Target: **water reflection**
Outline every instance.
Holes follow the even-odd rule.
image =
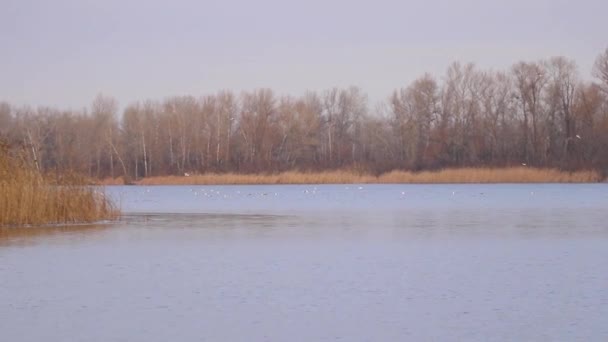
[[[89,238],[93,235],[110,228],[111,224],[105,224],[64,225],[58,225],[38,227],[0,227],[0,247],[5,246],[23,246],[56,241],[66,241],[75,243]]]
[[[290,217],[284,215],[250,214],[225,214],[219,213],[215,214],[195,213],[187,214],[175,213],[159,214],[154,212],[149,214],[127,214],[120,218],[123,224],[139,227],[141,226],[161,228],[165,227],[184,228],[226,228],[243,227],[260,228],[276,226]]]
[[[608,237],[608,226],[603,224],[607,216],[604,210],[595,208],[583,209],[529,209],[519,208],[486,210],[465,208],[455,209],[409,209],[386,211],[350,211],[340,210],[316,213],[312,212],[289,215],[270,214],[180,213],[150,213],[128,214],[121,217],[119,221],[101,224],[16,228],[0,228],[0,246],[12,246],[45,243],[78,243],[103,239],[137,239],[202,240],[211,238],[234,239],[269,237],[280,239],[295,240],[303,238],[371,238],[388,240],[467,238],[539,238]]]

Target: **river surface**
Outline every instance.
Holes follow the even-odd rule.
[[[119,222],[79,226],[0,230],[0,341],[446,341],[608,341],[608,185],[531,185],[340,185],[107,187],[106,194],[119,202],[124,214]]]

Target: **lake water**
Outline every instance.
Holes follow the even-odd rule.
[[[584,185],[353,185],[108,187],[107,194],[117,200],[125,213],[120,222],[83,226],[0,230],[0,341],[463,341],[607,341],[608,333],[608,184]]]

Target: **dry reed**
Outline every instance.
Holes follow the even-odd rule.
[[[118,211],[111,201],[105,197],[104,193],[98,189],[80,184],[67,182],[62,182],[58,184],[53,184],[42,176],[38,171],[15,158],[9,157],[6,152],[0,150],[0,226],[17,226],[93,222],[108,219],[115,219],[118,215]]]
[[[567,172],[554,169],[540,169],[525,167],[512,167],[510,168],[464,168],[417,172],[403,171],[393,171],[377,176],[349,171],[305,172],[291,171],[274,174],[244,174],[226,173],[222,174],[214,173],[199,174],[188,176],[170,176],[150,177],[139,180],[136,184],[143,185],[191,185],[248,184],[341,184],[364,183],[581,183],[598,182],[603,179],[597,171],[585,171]]]
[[[104,186],[107,185],[126,185],[129,183],[125,181],[124,177],[120,176],[122,177],[110,178],[106,178],[95,181],[91,181],[91,183],[93,183],[96,185]]]
[[[400,171],[394,171],[384,174],[379,177],[379,182],[384,183],[586,183],[599,182],[603,179],[597,171],[582,171],[568,172],[555,169],[542,169],[526,167],[511,167],[509,168],[469,168],[447,169],[436,171],[408,172]]]

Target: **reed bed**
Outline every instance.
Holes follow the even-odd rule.
[[[603,181],[601,175],[595,171],[582,171],[568,172],[555,169],[542,169],[526,167],[512,167],[508,168],[469,168],[447,169],[436,171],[408,172],[404,171],[394,171],[381,175],[378,179],[380,183],[493,183],[590,183]]]
[[[305,172],[290,171],[273,174],[248,174],[226,173],[213,173],[197,174],[189,176],[165,176],[144,178],[134,183],[140,185],[205,185],[236,184],[240,185],[251,184],[314,184],[351,183],[372,183],[376,177],[369,175],[363,175],[352,172],[342,171],[317,172],[313,173]]]
[[[366,183],[486,183],[589,183],[602,181],[601,175],[595,171],[585,171],[567,172],[554,169],[540,169],[524,167],[513,167],[509,168],[464,168],[417,172],[403,171],[392,171],[378,176],[350,171],[308,172],[292,171],[274,174],[244,174],[226,173],[222,174],[214,173],[199,174],[188,176],[168,176],[144,178],[135,183],[141,185],[196,185],[245,184],[343,184]]]
[[[110,178],[106,178],[94,181],[90,181],[96,185],[104,186],[109,185],[126,185],[130,184],[130,181],[125,181],[125,178],[121,176],[122,177]]]
[[[119,211],[100,189],[88,186],[66,182],[55,184],[46,179],[35,169],[27,166],[18,160],[7,156],[0,151],[0,226],[15,226],[38,225],[93,222],[103,220],[114,219],[118,216]]]

